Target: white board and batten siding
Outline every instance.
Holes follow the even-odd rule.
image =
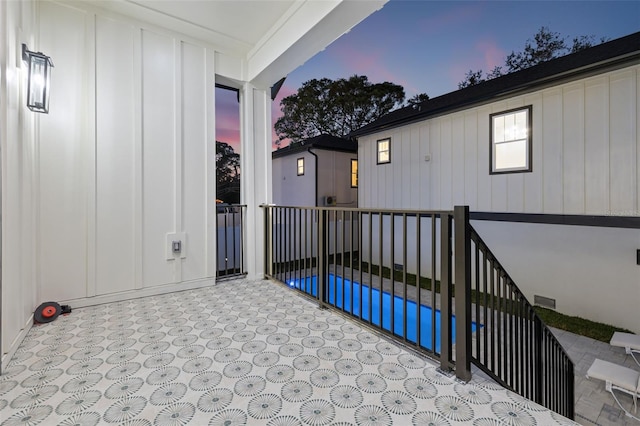
[[[277,205],[288,206],[315,206],[315,178],[316,174],[315,170],[316,166],[314,156],[305,150],[294,154],[273,158],[272,163],[273,202]],[[297,175],[297,159],[302,158],[304,162],[304,175]]]
[[[36,171],[34,160],[37,154],[37,148],[35,143],[37,114],[31,112],[24,105],[23,64],[13,58],[20,58],[21,43],[25,43],[32,49],[37,39],[34,34],[37,11],[36,2],[1,2],[0,7],[0,58],[4,58],[0,65],[1,72],[0,97],[3,104],[0,108],[0,156],[2,161],[0,165],[2,198],[0,220],[2,227],[1,297],[0,316],[0,373],[4,371],[17,347],[30,329],[34,307],[40,303],[35,282],[37,278],[36,233],[37,208],[35,175]]]
[[[359,206],[363,208],[450,210],[456,205],[469,205],[470,211],[609,216],[640,216],[640,135],[637,124],[640,119],[640,65],[635,64],[620,69],[542,89],[360,137],[359,144],[360,173]],[[640,248],[640,230],[499,222],[472,221],[473,225],[530,300],[536,295],[554,298],[559,311],[621,326],[640,333],[637,312],[640,301],[640,266],[636,264],[636,250]],[[490,114],[532,105],[532,172],[493,175],[489,174],[489,138]],[[376,165],[376,140],[391,137],[391,164]]]
[[[317,156],[317,174],[316,170],[316,157],[307,150],[279,157],[273,158],[272,163],[273,201],[276,205],[289,206],[324,206],[324,201],[327,196],[335,197],[337,207],[357,207],[358,189],[351,186],[351,160],[357,160],[357,154],[327,149],[312,148],[312,152]],[[304,159],[304,175],[297,175],[297,162],[300,158]],[[316,182],[317,178],[317,198],[315,201]]]
[[[468,204],[472,211],[636,216],[640,214],[640,176],[637,171],[640,160],[639,137],[637,125],[639,115],[640,65],[631,67],[464,110],[359,138],[359,156],[361,167],[359,202],[360,207],[450,209],[457,204]],[[528,105],[532,105],[532,122],[533,143],[532,172],[497,175],[489,175],[489,114]],[[376,140],[391,137],[391,164],[376,165]]]
[[[48,17],[40,22],[41,49],[53,57],[56,64],[50,114],[40,117],[38,148],[38,203],[40,207],[38,245],[40,252],[39,293],[42,300],[74,301],[76,307],[96,297],[147,291],[177,283],[209,279],[215,275],[215,206],[214,53],[210,48],[170,32],[148,27],[117,15],[83,10],[52,2],[42,2],[39,14]],[[183,246],[187,256],[167,259],[167,233],[186,233]]]

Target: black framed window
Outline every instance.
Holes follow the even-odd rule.
[[[390,148],[391,138],[386,138],[377,141],[377,164],[386,164],[391,162],[390,157]]]
[[[526,107],[490,114],[490,174],[532,172],[532,133],[531,129],[532,115],[532,106]]]
[[[304,158],[298,158],[297,161],[297,175],[299,176],[304,175]]]
[[[351,188],[357,188],[358,186],[358,160],[356,159],[352,159],[351,162]]]

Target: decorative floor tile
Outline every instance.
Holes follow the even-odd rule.
[[[437,372],[434,364],[327,310],[322,310],[285,287],[268,281],[225,281],[207,288],[78,309],[47,324],[34,326],[22,343],[0,380],[0,425],[9,425],[280,425],[456,425],[554,425],[575,424],[488,381],[476,380],[464,385]]]

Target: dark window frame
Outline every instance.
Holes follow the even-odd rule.
[[[376,164],[378,165],[391,163],[391,137],[381,139],[377,140],[376,149],[376,160],[377,160]],[[386,161],[380,161],[380,146],[381,142],[388,142],[388,160]]]
[[[529,173],[533,171],[533,133],[532,129],[533,117],[532,111],[533,107],[531,104],[527,106],[514,108],[490,114],[489,117],[489,174],[494,175],[520,173]],[[522,111],[527,111],[527,136],[526,140],[527,146],[527,164],[525,168],[502,170],[494,170],[494,165],[495,147],[493,131],[494,127],[494,117],[515,113]]]
[[[305,173],[304,157],[299,157],[301,158],[297,158],[296,163],[296,175],[299,176],[303,176]],[[300,169],[302,169],[302,172],[300,172]]]
[[[351,169],[350,178],[351,188],[358,188],[358,159],[351,159]],[[354,174],[353,167],[355,161],[356,166],[356,170],[355,174]],[[356,183],[357,184],[353,185],[353,181],[354,175],[355,175],[355,179]]]

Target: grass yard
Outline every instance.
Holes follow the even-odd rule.
[[[604,324],[578,317],[565,315],[549,309],[538,307],[534,307],[536,312],[544,322],[549,326],[587,337],[607,343],[609,342],[614,332],[618,331],[631,333],[631,331],[606,324]]]

